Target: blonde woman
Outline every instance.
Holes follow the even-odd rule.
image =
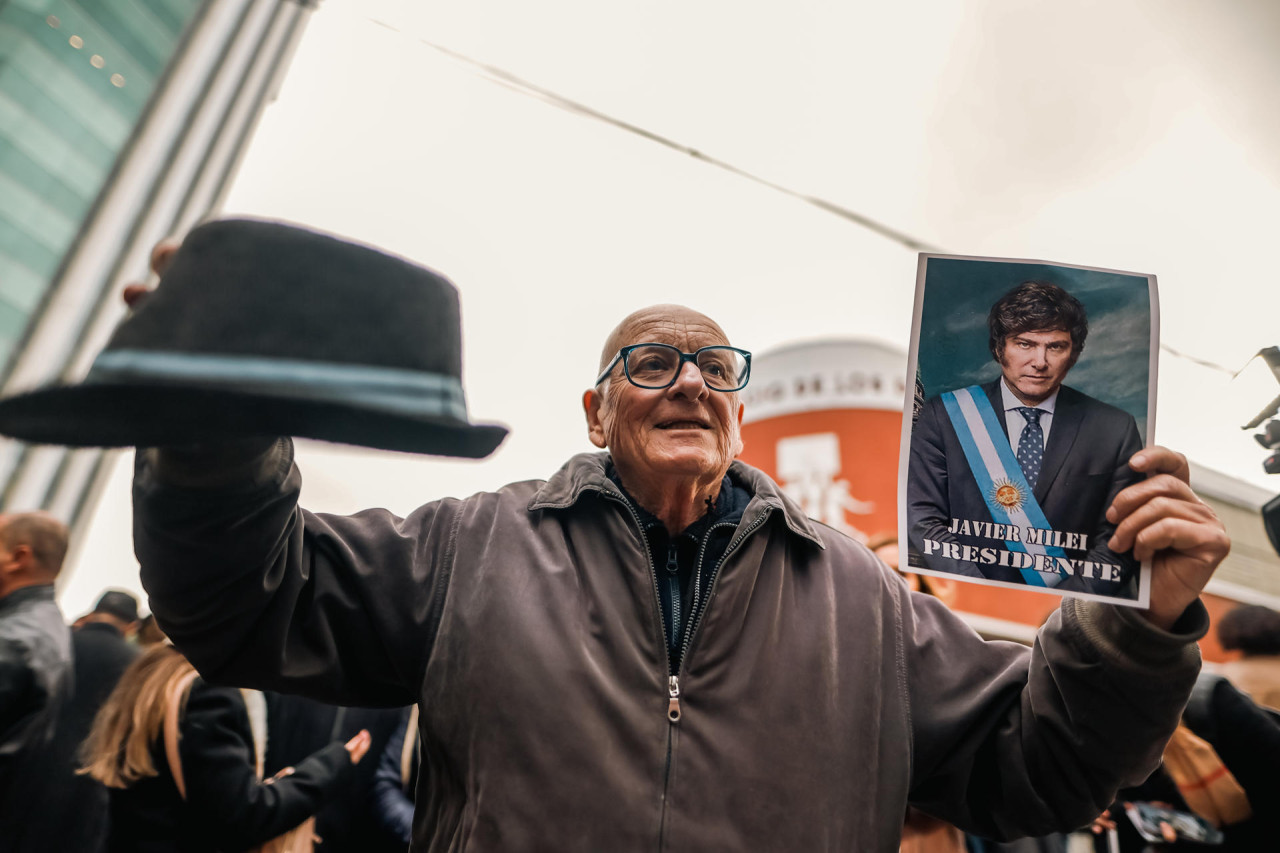
[[[165,643],[150,647],[128,669],[100,711],[84,747],[85,772],[111,789],[109,850],[139,853],[231,853],[246,850],[291,830],[315,813],[331,792],[337,790],[369,748],[369,732],[363,731],[346,743],[334,742],[272,780],[261,781],[261,756],[265,754],[265,709],[260,692],[213,686],[196,676],[191,664],[173,647]],[[166,737],[166,713],[177,736]]]

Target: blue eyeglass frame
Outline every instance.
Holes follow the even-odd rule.
[[[745,362],[744,379],[740,385],[731,389],[717,388],[703,381],[708,389],[725,393],[730,393],[742,390],[750,380],[752,354],[748,351],[727,345],[712,345],[700,348],[693,352],[683,352],[671,345],[657,342],[644,342],[622,347],[592,386],[597,386],[607,378],[621,359],[626,379],[634,386],[648,390],[660,390],[671,387],[678,379],[686,362],[691,362],[698,368],[697,358],[700,353],[706,350],[717,349],[731,350],[743,356]],[[660,346],[676,351],[679,356],[679,362],[671,380],[664,386],[647,386],[636,383],[630,376],[627,357],[632,350],[649,346]]]

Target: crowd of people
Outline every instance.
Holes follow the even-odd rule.
[[[65,526],[41,512],[0,515],[0,584],[0,849],[7,851],[56,851],[142,853],[249,850],[292,833],[305,833],[309,844],[322,851],[397,851],[408,847],[405,809],[412,813],[412,786],[394,784],[403,803],[387,805],[373,787],[381,764],[399,769],[406,746],[406,709],[342,708],[291,696],[208,684],[162,634],[145,631],[137,597],[123,590],[104,590],[92,610],[67,625],[53,599],[53,585],[68,545]],[[416,770],[417,755],[406,759]]]

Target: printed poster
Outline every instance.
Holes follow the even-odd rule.
[[[1114,528],[1105,515],[1116,493],[1144,477],[1127,466],[1127,459],[1153,441],[1158,344],[1158,302],[1155,276],[1042,261],[920,254],[908,373],[915,386],[914,404],[904,418],[899,472],[900,542],[907,543],[905,569],[979,583],[1020,588],[1141,607],[1148,606],[1150,567],[1108,546]]]

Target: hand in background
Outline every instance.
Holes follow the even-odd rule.
[[[351,760],[352,764],[357,764],[361,761],[368,751],[371,743],[371,734],[367,729],[363,729],[344,745],[347,751]]]
[[[162,276],[167,269],[181,244],[180,240],[173,238],[160,241],[153,247],[150,259],[151,270],[158,276]],[[136,282],[125,285],[122,292],[122,297],[127,306],[132,309],[137,308],[152,290],[149,286]]]

